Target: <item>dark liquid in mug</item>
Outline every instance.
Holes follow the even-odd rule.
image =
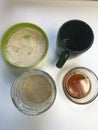
[[[75,53],[80,53],[86,51],[92,44],[94,38],[92,30],[85,22],[76,20],[72,20],[74,21],[70,21],[64,24],[60,30],[59,34],[59,38],[61,41],[62,47],[66,49],[66,48],[71,51]]]
[[[78,98],[79,99],[84,97],[89,93],[91,88],[91,84],[89,78],[83,74],[79,73],[75,73],[71,75],[72,76],[67,77],[67,80],[65,76],[64,78],[64,83],[63,81],[64,85],[63,88],[64,86],[64,91],[66,89],[70,96],[75,97],[73,98]]]

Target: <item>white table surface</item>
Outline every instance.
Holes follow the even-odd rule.
[[[64,75],[69,69],[73,67],[80,66],[87,67],[93,71],[98,75],[98,2],[85,1],[81,2],[79,1],[73,2],[69,2],[61,0],[58,1],[54,0],[55,1],[50,0],[50,3],[48,0],[44,1],[38,0],[34,2],[34,0],[0,0],[0,39],[3,34],[8,28],[14,24],[21,22],[30,22],[39,25],[46,32],[49,39],[49,45],[50,43],[48,54],[46,58],[36,67],[43,70],[47,72],[52,76],[56,83],[57,89],[57,94],[56,99],[52,107],[46,112],[38,116],[33,116],[35,117],[25,115],[18,111],[11,101],[10,92],[11,87],[14,80],[19,72],[16,72],[8,67],[4,61],[0,52],[0,130],[98,130],[98,97],[91,103],[87,105],[78,105],[71,102],[64,94],[62,88],[62,79]],[[92,28],[94,32],[94,44],[89,50],[78,57],[71,59],[67,61],[62,69],[58,69],[55,65],[57,60],[57,57],[55,52],[56,42],[56,38],[59,27],[65,22],[72,19],[79,19],[84,21],[88,23]]]

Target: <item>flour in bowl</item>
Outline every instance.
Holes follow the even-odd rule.
[[[42,59],[45,54],[47,49],[47,45],[46,42],[47,42],[45,38],[41,32],[33,28],[34,29],[27,27],[25,27],[21,29],[16,31],[17,32],[13,33],[9,39],[7,44],[6,47],[6,54],[9,61],[11,63],[19,67],[25,67],[32,66],[36,64]]]

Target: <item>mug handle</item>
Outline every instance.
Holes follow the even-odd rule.
[[[61,68],[64,64],[68,58],[70,53],[69,51],[65,50],[61,55],[56,65],[56,67]]]

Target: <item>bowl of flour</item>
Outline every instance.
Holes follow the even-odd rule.
[[[10,27],[4,34],[1,40],[1,49],[2,55],[6,61],[10,64],[15,67],[24,68],[34,67],[36,65],[42,61],[46,55],[47,54],[48,48],[49,45],[47,36],[43,29],[42,29],[38,26],[34,24],[30,23],[19,23]]]

